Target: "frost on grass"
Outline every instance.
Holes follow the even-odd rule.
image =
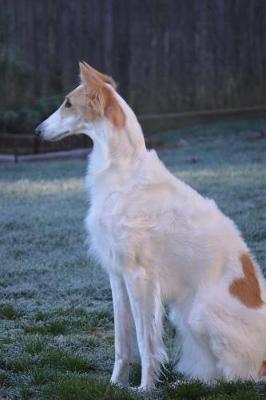
[[[69,399],[118,399],[143,398],[143,395],[115,388],[108,384],[114,357],[113,323],[111,295],[107,277],[98,265],[94,265],[87,257],[84,221],[87,205],[83,181],[86,169],[86,162],[72,160],[32,164],[0,165],[0,363],[0,397],[14,398]],[[164,141],[165,146],[160,155],[175,174],[205,195],[214,198],[223,211],[235,220],[261,265],[266,267],[266,168],[266,140],[246,141],[247,134],[257,136],[257,132],[266,126],[266,120],[255,120],[251,122],[241,121],[182,129],[177,132],[165,132],[159,139]],[[221,384],[214,387],[188,382],[173,386],[177,377],[172,373],[170,364],[157,390],[145,398],[154,399],[196,399],[200,398],[239,399],[256,399],[266,394],[264,385],[254,387],[253,383],[228,385]],[[136,365],[131,372],[131,385],[138,385],[140,377],[140,368]],[[167,327],[166,344],[171,347],[173,332]]]

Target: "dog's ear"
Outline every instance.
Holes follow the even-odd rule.
[[[85,63],[81,62],[79,62],[80,75],[81,81],[84,85],[87,88],[93,90],[97,90],[102,87],[103,87],[104,83],[95,73],[95,72],[88,68],[88,67]]]
[[[109,84],[113,87],[116,88],[117,86],[116,82],[113,79],[113,78],[107,75],[102,73],[94,68],[84,61],[83,60],[83,64],[93,73],[100,79],[105,83]]]
[[[80,75],[81,81],[84,85],[86,97],[88,105],[93,112],[100,117],[104,117],[104,101],[103,90],[104,84],[102,80],[98,78],[96,74],[92,71],[83,63],[79,61]]]
[[[125,124],[125,116],[123,111],[114,94],[111,89],[106,86],[104,80],[100,77],[98,72],[84,63],[79,63],[81,80],[84,86],[88,106],[95,116],[102,117],[106,117],[116,128],[121,129]]]

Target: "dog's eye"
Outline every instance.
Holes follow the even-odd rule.
[[[69,99],[66,99],[65,106],[66,108],[70,108],[72,105]]]

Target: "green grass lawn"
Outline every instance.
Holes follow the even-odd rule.
[[[176,378],[169,367],[156,391],[145,395],[112,387],[108,384],[114,357],[114,345],[111,294],[107,278],[101,268],[88,260],[86,252],[84,221],[87,205],[84,187],[85,161],[71,160],[0,166],[0,399],[88,399],[130,399],[137,398],[158,399],[266,399],[266,384],[255,385],[251,382],[233,384],[203,385],[197,382],[184,382],[175,387],[171,383]],[[164,144],[159,152],[161,157],[176,175],[204,194],[215,199],[223,211],[235,220],[260,264],[266,268],[266,139],[257,134],[266,127],[266,120],[253,120],[198,126],[158,135],[154,138]],[[139,366],[134,366],[130,385],[136,385],[139,381]],[[166,340],[170,354],[173,332],[166,325]]]

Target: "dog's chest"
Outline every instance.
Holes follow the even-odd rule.
[[[123,209],[124,205],[119,192],[113,192],[92,202],[86,221],[86,226],[89,234],[90,248],[92,252],[100,262],[105,269],[117,270],[122,263],[123,255],[125,251],[127,240],[127,232],[123,223],[124,215]]]

